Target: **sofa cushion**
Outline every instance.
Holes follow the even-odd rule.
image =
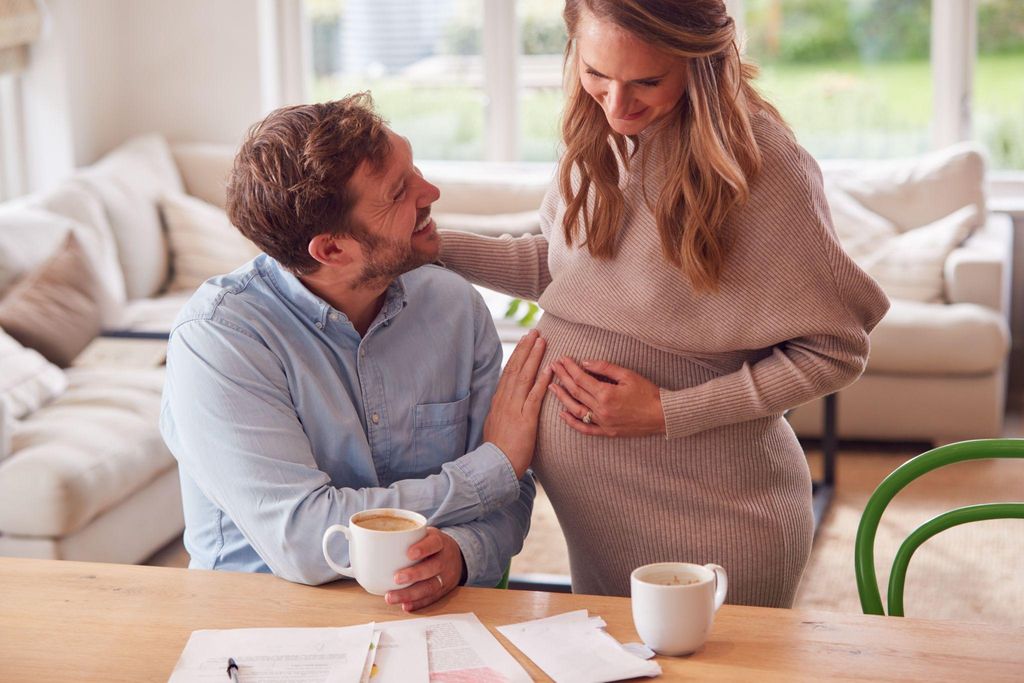
[[[857,168],[830,175],[829,180],[851,195],[864,206],[891,221],[902,231],[930,223],[964,206],[971,205],[977,207],[978,225],[982,221],[986,211],[983,185],[984,179],[984,158],[974,143],[962,143],[932,153],[912,158],[873,162]]]
[[[235,159],[235,148],[226,145],[206,143],[185,143],[172,146],[173,156],[180,173],[186,193],[224,210],[226,203],[226,184]]]
[[[126,306],[123,318],[123,329],[140,332],[169,332],[178,314],[193,295],[192,291],[167,293],[162,296],[149,299],[143,299],[131,302]]]
[[[63,245],[49,260],[23,279],[0,299],[0,326],[23,345],[39,351],[50,361],[65,368],[101,330],[101,307],[99,301],[104,296],[103,287],[92,265],[73,234],[68,234]]]
[[[125,282],[127,298],[134,299],[152,296],[161,290],[168,276],[168,260],[166,242],[157,207],[157,201],[165,192],[183,192],[182,183],[166,142],[157,134],[130,140],[76,177],[103,202],[118,249],[118,256]]]
[[[980,375],[994,372],[1002,365],[1008,351],[1009,335],[1005,320],[997,313],[984,307],[972,304],[931,304],[907,301],[893,300],[889,311],[872,332],[870,354],[867,373],[909,375]]]
[[[6,402],[0,399],[0,461],[3,461],[9,454],[11,450],[11,441],[13,426],[13,419],[9,414]]]
[[[898,231],[894,223],[865,207],[850,195],[832,183],[825,183],[826,198],[837,236],[844,249],[858,264],[877,250],[881,244],[896,235]]]
[[[10,418],[21,418],[36,411],[46,403],[61,394],[67,384],[65,373],[59,368],[48,361],[35,350],[24,347],[0,328],[0,402],[5,403],[5,411]]]
[[[0,295],[17,281],[36,269],[57,252],[69,234],[73,234],[101,282],[101,290],[97,297],[104,325],[114,327],[119,319],[124,301],[124,284],[111,235],[104,235],[102,226],[98,228],[67,216],[39,208],[50,203],[45,200],[36,198],[31,202],[18,202],[11,206],[0,209]]]
[[[976,207],[970,204],[933,223],[901,233],[895,233],[887,238],[879,238],[874,250],[860,257],[858,263],[875,279],[890,298],[924,302],[941,302],[944,296],[944,270],[946,260],[953,250],[967,238],[978,220]]]
[[[160,208],[167,230],[171,253],[171,278],[167,291],[194,291],[208,278],[230,272],[260,254],[260,250],[233,226],[224,210],[199,199],[182,194],[168,194],[160,199]]]
[[[175,465],[157,430],[163,370],[127,370],[74,368],[67,371],[69,385],[64,394],[17,425],[12,438],[12,453],[0,466],[0,532],[33,536],[62,536],[81,528],[102,512],[114,506]]]
[[[492,236],[500,236],[506,234],[517,236],[529,233],[540,233],[540,219],[538,210],[532,210],[523,212],[496,214],[435,213],[433,216],[438,228],[463,231]]]

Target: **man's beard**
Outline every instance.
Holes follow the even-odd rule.
[[[432,261],[429,255],[416,252],[407,240],[384,238],[363,229],[357,238],[366,257],[366,261],[362,271],[353,282],[353,288],[375,289],[388,284],[398,276]]]

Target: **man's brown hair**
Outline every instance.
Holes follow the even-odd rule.
[[[308,244],[317,234],[360,236],[365,230],[350,215],[357,197],[346,186],[355,171],[365,160],[375,172],[380,171],[391,150],[385,122],[375,113],[369,93],[359,93],[331,102],[285,107],[275,111],[251,128],[237,155],[228,181],[226,207],[229,218],[242,234],[294,273],[306,274],[317,270],[320,264],[308,254]]]

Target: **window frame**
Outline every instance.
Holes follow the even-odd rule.
[[[933,81],[933,105],[930,140],[933,150],[975,137],[972,122],[974,67],[977,51],[977,6],[975,0],[932,0],[930,64]],[[522,163],[519,159],[520,116],[518,66],[520,49],[516,2],[507,0],[483,0],[483,42],[486,102],[484,148],[486,161]],[[310,92],[311,46],[301,0],[260,0],[262,35],[262,74],[264,78],[265,104],[268,110],[290,101],[307,101]],[[735,18],[741,42],[745,36],[744,20],[745,0],[725,0],[730,14]]]

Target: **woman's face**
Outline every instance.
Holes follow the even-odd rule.
[[[588,12],[584,12],[580,22],[576,43],[579,72],[582,86],[590,96],[601,105],[611,128],[621,135],[635,135],[673,110],[683,95],[685,84],[685,68],[682,61],[659,50],[609,21],[598,19]]]

